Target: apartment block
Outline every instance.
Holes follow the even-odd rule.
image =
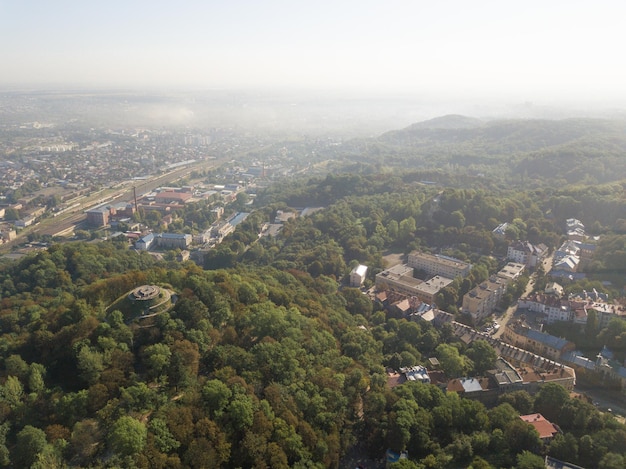
[[[472,266],[468,263],[454,258],[441,255],[434,255],[418,251],[414,251],[408,255],[408,267],[426,272],[428,277],[438,276],[437,275],[448,278],[453,279],[457,277],[464,277],[469,274]]]

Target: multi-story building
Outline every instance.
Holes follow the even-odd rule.
[[[492,234],[496,237],[502,239],[504,239],[506,235],[506,231],[509,225],[509,223],[505,222],[496,227],[493,231],[492,229]]]
[[[110,211],[108,206],[99,206],[86,211],[87,219],[87,224],[94,226],[105,226],[109,224]]]
[[[426,273],[429,278],[437,275],[448,278],[453,279],[457,277],[464,277],[469,274],[472,266],[468,263],[454,258],[441,255],[434,255],[418,251],[414,251],[409,254],[408,259],[408,266],[414,269],[422,271]]]
[[[170,249],[185,249],[191,244],[192,240],[192,234],[167,233],[162,233],[157,236],[157,242],[158,246],[163,248]]]
[[[141,250],[148,250],[154,246],[167,249],[185,249],[192,243],[192,235],[188,234],[168,233],[149,233],[137,241],[135,245],[136,249]]]
[[[526,309],[529,311],[543,313],[546,317],[546,322],[549,324],[559,321],[571,321],[573,318],[573,312],[569,301],[558,296],[543,294],[535,294],[524,298],[519,298],[517,305],[519,309]]]
[[[0,232],[0,239],[4,241],[4,242],[8,242],[13,240],[17,238],[16,231],[13,229],[5,229],[1,231]]]
[[[462,309],[462,313],[471,315],[472,319],[476,323],[490,315],[497,306],[506,290],[506,281],[493,275],[491,278],[483,282],[465,294],[463,298]]]
[[[122,217],[131,217],[135,212],[135,206],[129,203],[121,202],[122,203],[108,204],[95,207],[86,211],[88,223],[93,226],[105,226],[109,225],[112,219]]]
[[[525,265],[520,263],[508,262],[496,275],[507,282],[507,284],[518,279],[523,273],[525,269]]]
[[[139,239],[135,244],[135,248],[138,250],[142,250],[146,251],[150,249],[155,242],[155,237],[154,233],[148,233],[148,234]]]
[[[566,220],[566,230],[567,236],[569,240],[582,241],[586,240],[585,227],[579,220],[572,218]]]
[[[430,304],[434,304],[435,300],[435,295],[441,290],[451,284],[454,280],[440,276],[436,276],[416,286],[416,293],[418,298],[425,303]]]
[[[350,273],[350,286],[358,288],[362,285],[366,277],[368,267],[359,263]]]
[[[536,246],[526,241],[523,242],[518,240],[507,247],[507,258],[517,263],[522,264],[530,268],[534,268],[541,260],[547,252],[547,247],[540,245]]]
[[[517,347],[527,350],[552,360],[559,360],[564,353],[575,350],[575,344],[566,340],[544,333],[531,329],[521,323],[517,322],[512,324],[510,323],[506,326],[502,336],[502,340]]]
[[[404,264],[399,264],[376,274],[375,285],[378,290],[392,290],[411,296],[417,296],[418,292],[417,288],[423,281],[413,277],[414,269]]]
[[[183,205],[194,196],[188,192],[162,191],[164,192],[160,192],[154,196],[154,201],[158,204],[176,204]]]

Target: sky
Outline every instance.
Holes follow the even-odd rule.
[[[231,89],[263,87],[276,88],[342,89],[360,92],[407,93],[453,97],[482,96],[506,96],[529,101],[552,98],[592,100],[626,100],[626,27],[626,3],[622,0],[539,0],[513,1],[468,0],[315,0],[179,0],[175,2],[158,0],[91,1],[79,0],[0,0],[0,89],[12,87],[94,87]]]

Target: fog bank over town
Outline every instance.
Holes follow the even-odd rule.
[[[132,124],[193,125],[254,125],[269,130],[276,128],[312,131],[349,129],[362,135],[398,128],[437,116],[454,113],[489,119],[513,117],[535,118],[616,115],[626,107],[626,70],[620,58],[626,34],[622,24],[626,9],[624,2],[608,1],[599,3],[554,1],[548,5],[534,0],[517,6],[485,1],[470,5],[457,0],[429,3],[400,0],[388,5],[374,1],[317,2],[313,7],[274,0],[262,3],[246,2],[187,1],[174,7],[164,2],[113,2],[98,4],[71,2],[9,2],[0,2],[0,40],[9,46],[0,50],[3,72],[0,78],[0,90],[8,93],[53,90],[59,94],[46,96],[48,117],[61,109],[72,110],[75,102],[83,107],[75,118],[91,117]]]
[[[626,106],[620,107],[618,102],[555,102],[537,103],[530,101],[501,101],[487,98],[479,100],[465,99],[454,100],[400,93],[361,93],[356,91],[295,89],[219,89],[205,90],[189,89],[140,91],[135,89],[91,89],[85,87],[78,89],[6,90],[0,93],[0,124],[39,122],[57,125],[71,123],[77,126],[92,126],[178,128],[198,128],[233,127],[276,134],[325,134],[352,137],[372,136],[444,115],[457,114],[475,117],[485,121],[516,118],[533,119],[561,119],[577,117],[623,118]]]

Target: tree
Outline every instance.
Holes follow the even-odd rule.
[[[166,373],[169,366],[172,353],[168,345],[164,343],[156,343],[145,348],[142,353],[146,367],[148,368],[149,375],[153,378],[157,378]]]
[[[559,415],[563,407],[570,399],[567,390],[561,385],[553,383],[547,383],[542,387],[535,397],[534,406],[535,411],[542,414],[547,420],[558,420]]]
[[[0,466],[8,466],[10,462],[10,458],[9,451],[6,445],[6,440],[7,434],[10,429],[10,424],[7,420],[6,422],[0,424]]]
[[[545,469],[545,462],[543,458],[529,451],[523,451],[522,453],[518,454],[517,459],[516,469]]]
[[[513,421],[504,431],[505,436],[512,454],[520,453],[525,450],[536,452],[542,447],[542,442],[536,429],[531,425],[518,418]]]
[[[587,321],[585,325],[585,336],[589,339],[593,339],[596,335],[598,331],[598,323],[599,325],[598,316],[596,310],[591,308],[587,312],[588,314]]]
[[[0,399],[6,402],[10,407],[14,409],[21,403],[23,396],[24,392],[23,387],[20,381],[17,377],[13,376],[9,376],[3,386],[0,386]]]
[[[549,455],[560,460],[574,462],[578,460],[578,443],[575,437],[570,433],[562,434],[558,433],[550,443],[549,450]]]
[[[400,459],[400,460],[389,465],[389,469],[419,469],[421,466],[418,465],[414,462],[408,459]]]
[[[131,456],[140,452],[145,447],[147,436],[147,428],[143,423],[129,416],[122,416],[114,423],[108,436],[108,442],[113,452],[116,454],[124,456]]]
[[[96,383],[100,377],[101,372],[104,370],[104,358],[103,354],[85,345],[80,350],[77,355],[78,367],[81,372],[81,376],[87,383],[92,384]]]
[[[19,218],[19,211],[12,207],[9,207],[5,209],[4,219],[7,221],[11,221],[18,220]]]
[[[38,363],[31,363],[29,372],[28,383],[30,391],[36,393],[40,393],[45,389],[45,385],[44,378],[46,371],[44,366]]]
[[[453,211],[450,215],[451,226],[456,227],[456,228],[461,229],[465,226],[466,221],[465,217],[461,211],[457,210],[458,211]]]
[[[603,456],[599,463],[599,467],[603,469],[623,469],[626,464],[626,460],[622,454],[618,454],[613,452],[609,452]]]
[[[35,461],[39,453],[43,451],[47,444],[45,431],[30,425],[26,425],[17,435],[13,461],[15,467],[29,468]]]
[[[180,447],[180,442],[176,440],[168,429],[166,421],[160,418],[153,418],[150,422],[148,426],[150,432],[154,438],[154,444],[158,450],[167,453]]]
[[[435,348],[435,353],[443,369],[449,377],[458,377],[464,374],[468,370],[470,365],[465,357],[460,355],[458,349],[451,345],[447,344],[440,344]]]
[[[206,382],[202,389],[202,395],[203,399],[213,416],[220,416],[230,400],[232,396],[232,393],[228,386],[221,381],[213,379]]]
[[[508,403],[503,403],[489,410],[488,415],[492,428],[498,428],[503,430],[514,420],[519,417],[519,413]]]
[[[497,354],[492,346],[485,340],[480,339],[473,342],[467,350],[466,355],[474,362],[474,373],[477,375],[483,375],[488,370],[494,369],[497,358]]]
[[[242,431],[253,424],[253,404],[251,398],[244,394],[240,394],[233,399],[227,407],[227,414],[235,430]]]
[[[346,300],[346,310],[352,314],[360,314],[367,318],[371,315],[372,309],[372,301],[357,288],[345,288],[340,291],[342,295]]]
[[[515,391],[510,393],[506,393],[499,397],[499,403],[507,403],[511,405],[520,415],[528,414],[532,412],[534,399],[527,391]]]
[[[484,459],[479,456],[475,456],[471,463],[471,465],[467,468],[470,469],[492,469],[492,466]]]

